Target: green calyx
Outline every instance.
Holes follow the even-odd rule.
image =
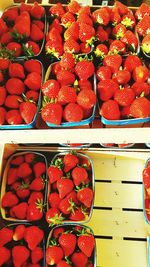
[[[132,28],[132,27],[134,23],[134,22],[131,18],[127,17],[126,17],[120,22],[127,28]]]
[[[52,226],[62,224],[65,218],[63,217],[61,213],[60,214],[56,214],[54,217],[50,218],[49,226],[51,227]]]

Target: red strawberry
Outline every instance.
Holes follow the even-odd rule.
[[[62,121],[62,112],[63,114],[62,106],[60,104],[56,103],[49,103],[45,105],[42,109],[41,113],[42,119],[46,122],[58,125],[60,125]]]
[[[122,57],[119,55],[116,54],[112,55],[106,55],[104,59],[103,60],[103,65],[105,66],[109,66],[112,72],[112,73],[117,72],[120,67],[122,63]]]
[[[11,160],[11,164],[17,166],[18,166],[22,163],[24,162],[24,156],[22,155],[18,155],[20,156],[16,156]],[[17,171],[17,168],[16,169]]]
[[[90,208],[92,204],[93,198],[94,197],[93,190],[90,188],[87,187],[83,188],[77,192],[77,196],[78,200],[88,208]]]
[[[47,223],[51,226],[56,225],[61,223],[64,219],[61,215],[59,209],[58,209],[54,207],[53,207],[49,209],[48,210],[46,213],[46,219]]]
[[[69,12],[74,13],[72,14],[77,14],[78,13],[80,9],[80,4],[76,1],[74,0],[70,2],[67,7],[68,7]]]
[[[49,166],[47,171],[49,179],[49,181],[51,184],[55,182],[60,179],[63,175],[63,171],[59,168],[56,166],[50,165],[52,166]]]
[[[67,70],[61,69],[63,70],[61,70],[57,73],[56,77],[58,81],[61,85],[61,86],[68,85],[72,85],[74,83],[75,79],[75,75],[69,71]]]
[[[60,64],[61,67],[67,69],[72,69],[74,67],[75,63],[75,58],[72,54],[65,52],[67,53],[64,53],[61,59]]]
[[[16,78],[11,78],[7,80],[6,84],[6,88],[9,94],[16,95],[21,95],[23,92],[24,94],[25,88],[24,84],[20,79]]]
[[[57,80],[51,79],[50,79],[45,82],[44,83],[41,88],[41,90],[44,96],[47,96],[49,98],[56,98],[58,97],[58,93],[60,89],[60,86]]]
[[[27,227],[25,231],[24,238],[28,245],[29,249],[33,251],[41,242],[43,240],[44,234],[43,230],[42,230],[37,226],[30,226],[28,227]]]
[[[114,35],[115,37],[115,39],[119,39],[122,38],[127,30],[125,26],[122,24],[120,23],[116,25],[112,30],[113,37]]]
[[[41,79],[41,75],[39,73],[35,72],[32,72],[28,74],[24,82],[25,85],[28,86],[29,89],[34,90],[39,90],[41,86],[41,81],[42,83]]]
[[[96,57],[100,57],[102,60],[106,54],[107,56],[108,50],[108,49],[106,45],[102,44],[98,44],[95,49],[94,54],[95,52]]]
[[[145,54],[150,54],[150,33],[149,33],[143,38],[142,42],[142,46],[141,47],[143,52],[147,53]]]
[[[114,100],[121,106],[127,107],[127,106],[131,105],[131,104],[135,98],[135,96],[134,91],[130,88],[122,88],[121,90],[117,90],[114,95]]]
[[[143,97],[139,97],[141,98],[136,98],[132,103],[130,107],[130,112],[132,117],[137,118],[145,118],[150,116],[150,102],[147,98]]]
[[[27,4],[26,4],[23,2],[21,2],[20,7],[20,13],[22,13],[24,11],[28,11],[29,12],[32,7],[31,5]]]
[[[91,51],[91,45],[87,43],[84,43],[84,42],[80,44],[80,47],[81,53],[86,54],[90,53]]]
[[[48,40],[45,45],[45,48],[46,54],[50,54],[57,58],[60,58],[58,57],[62,56],[64,48],[62,44],[63,43],[61,43],[56,40]]]
[[[50,26],[49,25],[49,30],[51,30],[53,28],[57,29],[61,35],[63,31],[63,28],[60,23],[59,19],[55,18],[52,22]]]
[[[124,62],[124,69],[129,70],[127,71],[132,72],[134,69],[135,68],[142,65],[142,63],[140,59],[137,55],[128,55]]]
[[[30,221],[35,221],[40,220],[43,216],[43,200],[38,200],[38,201],[34,203],[30,203],[28,207],[27,214],[27,220]]]
[[[58,193],[54,192],[52,193],[50,193],[48,197],[48,202],[50,206],[50,207],[54,208],[58,208],[61,200]]]
[[[66,28],[70,27],[71,25],[75,20],[75,16],[71,13],[68,11],[69,12],[65,12],[65,13],[61,18],[61,24]]]
[[[94,64],[91,62],[87,60],[83,60],[79,62],[78,62],[75,67],[75,71],[79,78],[85,80],[91,77],[94,73]]]
[[[127,6],[118,1],[115,1],[115,5],[114,6],[117,10],[118,8],[119,13],[121,16],[127,14],[129,10]]]
[[[31,251],[31,259],[33,264],[34,264],[38,263],[42,258],[43,260],[44,255],[42,249],[43,248],[37,247],[35,249]]]
[[[30,193],[29,186],[29,184],[23,182],[19,184],[16,190],[16,193],[19,198],[23,199],[28,197]]]
[[[63,257],[63,252],[62,248],[55,245],[51,247],[48,247],[46,250],[46,262],[49,266],[50,265],[58,264],[59,262]]]
[[[146,15],[137,23],[136,28],[137,33],[141,36],[144,36],[149,33],[150,16],[148,15]]]
[[[77,98],[77,103],[84,109],[91,109],[96,103],[96,96],[94,91],[90,90],[81,90],[78,95]]]
[[[16,42],[9,42],[6,47],[7,47],[7,49],[13,52],[13,56],[16,57],[17,57],[21,56],[22,50],[22,49],[20,44]]]
[[[129,71],[124,69],[123,70],[119,70],[115,73],[113,74],[112,79],[114,81],[118,83],[119,84],[125,85],[126,84],[130,81],[131,77],[131,75]]]
[[[53,237],[57,239],[63,232],[64,234],[65,229],[63,227],[59,226],[59,227],[53,229]]]
[[[94,236],[90,234],[86,234],[84,235],[80,235],[77,242],[78,246],[83,253],[88,257],[91,257],[92,254],[94,249],[95,243]]]
[[[45,25],[43,21],[35,19],[36,20],[31,21],[34,23],[32,24],[36,24],[42,31],[44,31]]]
[[[39,44],[38,44],[35,42],[30,40],[28,41],[27,41],[23,47],[23,52],[24,50],[25,55],[30,56],[38,55],[40,52],[40,48]]]
[[[75,205],[73,201],[72,202],[71,198],[69,199],[66,197],[62,199],[59,204],[59,209],[63,214],[67,215],[74,211]]]
[[[6,227],[5,227],[1,229],[0,230],[0,247],[1,247],[10,242],[11,240],[12,242],[13,236],[13,230]]]
[[[10,62],[10,60],[6,58],[0,58],[0,70],[4,70],[8,69]]]
[[[63,112],[63,117],[65,121],[72,122],[78,122],[82,120],[83,118],[83,112],[82,108],[77,104],[75,103],[70,103],[66,105]]]
[[[59,18],[61,18],[65,13],[65,11],[61,3],[58,3],[49,8],[49,14],[50,14]]]
[[[91,81],[87,80],[79,80],[78,83],[80,90],[87,89],[88,90],[92,90],[92,85]]]
[[[111,52],[111,54],[125,54],[126,50],[125,44],[121,41],[119,40],[113,40],[115,41],[111,41],[113,42],[111,43],[109,48],[109,52]]]
[[[143,65],[144,66],[139,66],[134,68],[133,73],[133,77],[134,81],[139,82],[144,82],[148,80],[149,76],[149,71],[147,67]]]
[[[4,82],[4,75],[0,70],[0,83]]]
[[[82,252],[74,252],[71,257],[71,260],[74,266],[79,267],[85,267],[88,261],[88,257]]]
[[[38,2],[34,2],[34,3],[30,10],[30,13],[33,18],[40,19],[44,17],[45,11],[44,7],[39,4]]]
[[[37,102],[39,99],[39,92],[38,92],[34,90],[30,90],[25,93],[25,98],[29,99],[29,101]]]
[[[25,153],[24,155],[24,159],[26,163],[30,163],[29,164],[33,162],[35,158],[35,154],[33,153]]]
[[[117,83],[111,79],[107,79],[100,81],[97,86],[98,88],[98,90],[99,96],[102,101],[106,101],[110,99],[119,88],[119,87],[118,83]]]
[[[93,39],[95,35],[95,31],[94,27],[83,22],[81,24],[80,22],[79,31],[79,38],[81,42],[84,42],[91,41],[92,37]]]
[[[91,11],[90,6],[86,5],[85,6],[81,6],[79,12],[77,13],[81,14],[84,14],[91,15]]]
[[[18,168],[11,167],[8,169],[7,178],[7,184],[10,185],[14,183],[18,178],[18,173],[17,175],[18,171]],[[21,161],[20,164],[22,163]]]
[[[61,179],[57,180],[57,187],[59,194],[60,198],[62,199],[73,190],[74,186],[73,181],[68,178],[59,178]]]
[[[77,100],[77,96],[76,92],[74,88],[69,86],[62,86],[59,91],[58,94],[58,103],[62,105],[66,105],[68,103],[75,103]]]
[[[145,96],[149,95],[150,91],[150,85],[146,82],[134,82],[131,87],[134,92],[136,96],[140,96],[142,92],[143,94],[144,92],[144,96]]]
[[[122,38],[120,39],[129,49],[130,50],[133,52],[134,51],[136,51],[138,45],[138,41],[137,36],[132,32],[133,31],[127,30]]]
[[[5,9],[2,15],[2,17],[6,22],[15,21],[18,16],[18,14],[19,8],[17,7],[10,7],[12,8]]]
[[[23,102],[21,103],[19,108],[21,116],[25,122],[26,124],[30,124],[32,122],[37,111],[37,107],[35,103],[27,101],[25,102]]]
[[[21,164],[20,165],[18,168],[18,177],[22,177],[23,178],[28,176],[32,174],[32,170],[30,166],[27,162],[24,162]]]
[[[43,195],[43,193],[41,192],[31,192],[30,196],[28,200],[28,204],[30,204],[38,202],[42,202],[44,198]]]
[[[30,253],[29,249],[24,246],[18,245],[17,245],[13,247],[12,250],[12,255],[13,263],[15,267],[21,267],[23,263],[25,263],[28,259],[30,255]]]
[[[9,108],[14,109],[18,109],[21,101],[22,101],[22,98],[20,96],[16,95],[7,95],[4,105]]]
[[[22,124],[23,121],[19,111],[20,110],[14,109],[7,111],[5,118],[6,118],[7,123],[11,125],[15,125]]]
[[[144,3],[142,3],[138,8],[135,13],[135,15],[136,19],[140,20],[146,15],[150,15],[150,8],[148,4]]]
[[[79,53],[80,49],[80,46],[78,42],[72,38],[68,39],[64,42],[64,52],[74,53],[75,54]]]
[[[69,28],[64,32],[64,40],[66,41],[70,39],[76,41],[78,40],[79,36],[79,24],[76,20],[76,22],[73,22]]]
[[[91,17],[87,14],[83,13],[80,13],[78,16],[77,21],[79,24],[79,25],[83,23],[87,24],[88,25],[93,26],[93,22]]]
[[[24,68],[27,72],[31,73],[32,72],[36,72],[40,74],[41,74],[42,70],[42,68],[40,62],[36,60],[32,59],[28,60],[27,59],[24,63]]]
[[[88,178],[88,174],[86,170],[84,169],[86,168],[80,167],[75,167],[72,172],[72,177],[75,185],[78,186],[82,183],[84,183],[84,181]]]
[[[33,170],[36,178],[41,176],[41,175],[45,174],[46,170],[46,167],[45,162],[40,161],[36,162],[33,166]]]
[[[35,24],[32,23],[31,27],[31,31],[30,36],[31,40],[37,42],[43,40],[44,36],[44,34],[42,30]]]
[[[6,96],[7,95],[5,87],[1,86],[0,87],[0,105],[1,107],[4,103],[6,98]]]
[[[10,207],[12,207],[18,204],[19,201],[16,195],[11,192],[6,192],[2,198],[2,199],[1,203],[3,208]]]
[[[4,18],[0,18],[0,36],[4,33],[8,31],[8,29],[7,25],[3,19]]]
[[[66,197],[66,199],[70,202],[72,202],[76,204],[77,205],[79,205],[79,202],[77,198],[77,193],[75,191],[71,191]],[[74,209],[74,204],[73,207]],[[72,210],[73,212],[73,209]]]
[[[35,178],[31,183],[29,187],[31,191],[32,190],[37,191],[42,191],[44,188],[44,182],[42,178],[40,176],[39,178]]]
[[[46,37],[46,40],[49,41],[49,40],[55,42],[61,43],[62,45],[62,37],[58,29],[54,27],[52,29],[51,27]]]
[[[21,224],[17,225],[14,231],[13,236],[13,240],[16,241],[22,240],[24,237],[24,233],[26,228],[25,225]]]
[[[143,171],[142,176],[143,174],[143,181],[145,189],[146,189],[150,188],[150,168],[146,167]]]
[[[59,237],[58,241],[60,245],[63,250],[65,256],[69,256],[70,255],[74,252],[76,245],[77,240],[75,234],[69,233],[62,233]]]
[[[11,256],[10,250],[8,248],[4,247],[0,247],[0,256],[1,254],[0,261],[0,266],[4,266],[4,264],[6,264],[9,260]]]
[[[114,26],[119,24],[121,21],[121,16],[118,9],[114,7],[113,6],[112,11],[110,15],[110,22],[113,24],[111,25],[115,25]]]
[[[108,66],[101,66],[97,69],[96,74],[96,76],[99,82],[100,81],[108,79],[111,79],[112,74],[111,71],[110,67]]]
[[[30,16],[28,12],[26,11],[23,12],[16,18],[15,23],[13,29],[19,33],[21,35],[28,37],[30,36]]]
[[[111,99],[107,101],[102,104],[100,112],[100,115],[104,117],[105,119],[110,120],[119,120],[120,118],[120,112],[118,104],[115,100],[111,100]]]
[[[126,13],[128,14],[123,15],[122,20],[121,18],[121,22],[124,26],[125,24],[125,27],[130,29],[134,29],[136,21],[135,20],[134,15],[130,12]]]
[[[14,214],[13,218],[15,216],[16,218],[22,220],[26,219],[27,214],[28,204],[25,202],[21,202],[21,203],[15,206],[11,209],[13,215]]]
[[[103,7],[98,9],[97,9],[92,13],[92,17],[95,24],[96,23],[101,24],[105,26],[108,25],[108,24],[110,20],[110,15],[107,8]]]
[[[85,220],[85,214],[80,207],[76,209],[75,210],[69,217],[70,220],[75,221],[81,221]]]
[[[25,77],[24,69],[22,65],[18,63],[10,63],[9,66],[9,75],[12,79],[12,77],[16,77],[22,79],[26,78]]]
[[[57,267],[70,267],[72,266],[68,263],[66,262],[68,261],[62,260],[58,262],[60,263],[57,264]],[[74,2],[73,0],[72,2]]]
[[[74,168],[79,162],[79,160],[77,156],[73,154],[69,153],[70,154],[66,154],[63,159],[64,167],[64,172],[67,172]]]

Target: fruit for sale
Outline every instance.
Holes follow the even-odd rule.
[[[148,33],[143,39],[141,45],[142,51],[147,54],[150,54],[150,33]]]

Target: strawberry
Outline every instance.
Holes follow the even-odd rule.
[[[82,22],[81,24],[80,22],[79,31],[79,38],[81,42],[90,42],[88,41],[92,42],[90,41],[94,38],[95,34],[95,30],[93,26],[87,24]]]
[[[74,88],[69,86],[62,86],[59,91],[58,94],[58,103],[62,105],[66,105],[68,103],[75,103],[77,100],[77,96],[76,92]]]
[[[46,250],[46,262],[49,266],[50,265],[58,264],[59,262],[63,257],[63,252],[62,248],[55,245],[54,246],[48,247]]]
[[[49,166],[47,171],[49,179],[49,181],[51,184],[55,182],[60,179],[63,175],[63,171],[59,168],[56,166],[53,165]]]
[[[30,35],[30,23],[31,25],[30,17],[29,13],[26,11],[23,12],[16,18],[15,23],[13,29],[15,31],[19,34],[23,36],[29,37]]]
[[[36,20],[31,21],[34,23],[32,24],[36,24],[42,31],[44,31],[45,25],[43,21],[35,19]]]
[[[35,72],[30,72],[32,73],[29,73],[24,81],[24,83],[29,89],[34,90],[39,90],[41,86],[41,81],[42,83],[41,79],[41,75],[39,73]]]
[[[106,26],[107,24],[108,26],[108,24],[110,20],[110,15],[107,8],[105,7],[101,7],[103,8],[95,9],[97,10],[93,11],[92,15],[92,18],[95,24],[96,23]]]
[[[121,22],[126,28],[131,29],[133,30],[135,26],[136,22],[134,16],[131,12],[128,12],[128,13],[122,16]]]
[[[57,189],[59,193],[59,197],[62,199],[73,190],[74,186],[73,181],[68,178],[62,178],[64,177],[60,178],[61,179],[57,180]]]
[[[121,41],[119,40],[115,40],[113,41],[112,41],[111,45],[110,43],[109,52],[112,54],[125,54],[126,50],[125,44]]]
[[[46,122],[58,125],[60,125],[62,121],[62,112],[63,114],[62,106],[60,104],[56,103],[49,103],[45,105],[42,109],[41,113],[42,119]]]
[[[85,214],[79,206],[77,209],[76,208],[72,214],[71,212],[71,215],[69,217],[70,220],[75,221],[81,221],[85,220]]]
[[[61,200],[58,193],[54,192],[52,193],[50,193],[48,197],[48,201],[49,205],[53,208],[58,208]]]
[[[74,252],[71,257],[71,260],[74,266],[79,267],[85,267],[88,261],[88,257],[82,252]]]
[[[20,165],[18,168],[18,174],[17,172],[18,176],[19,177],[24,178],[32,174],[32,170],[29,164],[30,163],[24,162],[21,164]]]
[[[77,193],[75,191],[71,191],[66,197],[66,198],[69,202],[71,205],[73,201],[73,204],[76,203],[74,204],[79,205],[79,202],[77,198]],[[73,211],[72,206],[70,210]],[[73,209],[75,206],[76,205],[73,205]]]
[[[27,214],[27,220],[30,221],[35,221],[40,220],[43,216],[43,200],[38,200],[38,201],[34,203],[30,203],[28,207]]]
[[[67,215],[74,211],[75,205],[73,201],[72,200],[65,197],[65,198],[62,199],[59,204],[59,209],[63,214]]]
[[[1,71],[6,70],[7,70],[9,66],[10,62],[10,60],[6,58],[0,58],[0,70],[3,70]]]
[[[43,6],[39,5],[39,3],[38,2],[34,2],[34,3],[31,8],[30,11],[30,15],[34,18],[38,19],[42,19],[44,17],[45,13],[45,8]]]
[[[131,75],[129,71],[124,69],[120,70],[117,71],[117,72],[113,74],[112,79],[114,81],[118,83],[119,84],[125,85],[126,84],[130,81],[131,77]]]
[[[135,96],[134,91],[130,88],[122,88],[121,90],[117,90],[114,95],[114,100],[121,106],[127,107],[127,106],[131,105],[131,104],[135,98]]]
[[[115,26],[118,25],[121,21],[121,16],[118,9],[114,7],[113,6],[112,11],[110,15],[110,21],[114,27]]]
[[[44,198],[43,195],[43,193],[41,192],[33,192],[35,191],[31,192],[30,196],[28,200],[28,204],[39,202],[42,202]]]
[[[84,6],[81,6],[78,13],[80,14],[78,15],[82,14],[86,14],[91,16],[91,11],[90,6],[86,5],[82,5]]]
[[[16,190],[16,193],[19,198],[23,199],[28,197],[30,193],[29,186],[29,184],[22,182],[18,185],[18,186]]]
[[[14,109],[7,111],[5,118],[8,124],[13,125],[23,124],[22,123],[23,121],[19,111],[20,110]]]
[[[11,209],[13,214],[15,215],[12,217],[15,217],[20,220],[22,220],[26,219],[27,214],[28,204],[25,202],[21,202],[20,204],[16,205]]]
[[[88,90],[92,90],[92,85],[91,81],[87,80],[79,80],[78,83],[80,90],[87,89]]]
[[[7,49],[13,52],[13,56],[16,57],[17,57],[21,56],[22,50],[21,45],[19,43],[15,42],[11,41],[13,42],[9,42],[6,47]]]
[[[114,93],[119,89],[119,87],[118,83],[117,83],[111,79],[106,79],[101,81],[100,81],[97,86],[98,88],[98,92],[99,96],[102,101],[106,101],[113,97]]]
[[[79,162],[79,160],[77,156],[73,154],[69,153],[70,154],[66,154],[63,159],[64,167],[64,171],[65,173],[69,171],[75,167]]]
[[[40,74],[40,76],[42,72],[42,68],[41,65],[39,61],[32,59],[28,59],[30,60],[26,60],[24,63],[24,68],[27,72],[31,73],[32,72],[36,72]]]
[[[44,34],[42,30],[35,24],[32,23],[31,28],[30,36],[31,40],[37,42],[43,40],[44,36]]]
[[[65,256],[69,256],[74,252],[76,245],[77,240],[75,234],[69,233],[64,233],[66,232],[62,233],[59,237],[58,241],[60,245],[63,250]]]
[[[81,53],[86,54],[90,53],[91,51],[91,45],[87,43],[84,42],[80,44],[80,47]]]
[[[90,234],[85,233],[85,234],[79,236],[78,240],[77,242],[78,246],[83,253],[88,257],[91,257],[92,254],[94,249],[95,243],[94,236]]]
[[[143,65],[141,66],[135,67],[133,71],[133,77],[134,81],[139,82],[144,82],[148,80],[149,76],[149,71],[147,67]]]
[[[48,40],[45,45],[45,48],[46,54],[49,54],[57,58],[60,58],[58,57],[62,56],[64,48],[61,42],[59,42],[56,40],[52,41],[54,40]]]
[[[27,101],[25,102],[23,102],[21,103],[19,108],[21,116],[25,122],[26,124],[30,124],[32,122],[37,111],[37,107],[35,103]]]
[[[3,83],[4,81],[4,75],[0,70],[0,83]]]
[[[58,3],[49,8],[49,14],[50,14],[59,18],[61,18],[65,13],[65,11],[61,3]]]
[[[150,33],[149,33],[143,38],[141,47],[142,51],[146,53],[146,54],[150,54]]]
[[[74,103],[70,103],[66,105],[63,112],[63,117],[65,121],[70,122],[80,122],[83,118],[83,111],[82,109],[78,104]]]
[[[108,54],[108,49],[106,45],[102,44],[98,44],[95,49],[94,54],[95,52],[96,57],[100,57],[102,60],[105,56],[106,55]]]
[[[34,264],[38,263],[42,258],[43,260],[44,255],[42,249],[43,248],[37,247],[35,249],[31,251],[31,260],[33,264]]]
[[[26,78],[25,77],[24,68],[21,64],[17,63],[10,63],[9,66],[9,75],[11,78],[16,77],[22,79]]]
[[[1,86],[0,87],[0,105],[1,107],[4,103],[6,98],[7,93],[5,87]]]
[[[57,264],[57,267],[71,267],[71,265],[69,263],[68,264],[66,260],[62,260],[58,262],[60,263]],[[72,2],[73,2],[73,1],[72,0]]]
[[[137,33],[141,36],[144,36],[149,33],[150,17],[149,15],[146,15],[137,23],[136,28]]]
[[[114,7],[117,9],[118,9],[118,11],[121,16],[127,14],[129,10],[129,8],[125,5],[118,1],[115,1]]]
[[[141,98],[136,98],[132,103],[130,107],[130,112],[132,117],[137,118],[145,118],[150,116],[150,102],[147,98],[143,97],[139,97]]]
[[[64,219],[61,215],[59,209],[54,207],[53,207],[49,209],[48,210],[46,213],[46,219],[47,223],[51,226],[56,225],[62,223],[62,222]]]
[[[75,65],[75,58],[72,54],[65,52],[67,53],[64,53],[62,57],[60,62],[60,66],[63,68],[71,70],[69,69],[72,69]]]
[[[140,20],[146,15],[150,15],[150,8],[148,4],[144,3],[142,3],[138,8],[135,13],[135,18],[139,20]]]
[[[9,242],[11,242],[13,238],[13,230],[5,227],[5,228],[0,229],[0,247],[1,247],[8,243]]]
[[[22,98],[20,96],[16,95],[7,95],[6,100],[5,98],[5,103],[4,103],[6,107],[13,109],[18,109],[21,101],[22,101]]]
[[[38,92],[34,90],[28,90],[25,94],[25,98],[29,99],[29,101],[37,102],[39,99],[39,92]]]
[[[78,186],[82,183],[84,183],[84,181],[88,178],[88,174],[86,170],[84,169],[86,168],[80,167],[75,167],[72,172],[72,176],[74,184],[77,186]]]
[[[29,187],[31,189],[29,190],[38,191],[42,191],[44,188],[44,182],[42,178],[40,176],[39,178],[35,178],[31,183]]]
[[[150,188],[150,168],[146,167],[143,171],[142,175],[143,177],[143,181],[145,189],[146,189]]]
[[[142,63],[140,59],[137,55],[128,55],[124,62],[124,69],[129,70],[127,71],[132,72],[134,69],[135,68],[142,65]]]
[[[146,82],[140,82],[136,81],[138,82],[134,82],[131,87],[134,92],[136,96],[140,96],[143,92],[144,94],[144,96],[148,96],[150,92],[150,85]]]
[[[7,178],[7,184],[10,185],[14,183],[18,178],[18,173],[17,175],[18,171],[18,168],[11,167],[8,169]],[[22,163],[21,161],[20,164]]]
[[[20,5],[20,12],[21,14],[24,10],[25,11],[29,12],[32,7],[31,5],[27,4],[26,4],[23,2],[21,2]]]
[[[28,245],[29,249],[33,251],[41,242],[43,240],[44,234],[43,230],[42,230],[37,226],[30,226],[28,227],[27,227],[25,231],[24,238]]]
[[[108,79],[111,79],[112,74],[111,71],[110,67],[108,66],[101,66],[97,69],[96,74],[96,76],[99,82],[100,81]]]
[[[7,80],[6,85],[5,85],[7,90],[9,94],[14,95],[14,94],[17,95],[21,95],[23,92],[24,94],[25,88],[24,84],[20,79],[16,78],[11,78]]]
[[[79,24],[79,25],[83,23],[87,24],[88,25],[93,26],[93,22],[91,17],[87,14],[83,13],[80,13],[78,16],[77,21]]]
[[[24,161],[29,164],[33,162],[35,158],[35,154],[33,153],[25,153],[24,156]]]
[[[91,207],[94,195],[93,190],[91,188],[87,187],[86,187],[84,188],[83,188],[77,192],[77,199],[88,208],[89,208]]]
[[[61,24],[66,28],[70,27],[71,25],[75,20],[75,16],[71,13],[69,11],[65,13],[61,18]]]
[[[138,44],[138,40],[137,36],[132,32],[133,31],[127,30],[124,35],[120,40],[126,45],[129,50],[133,52],[134,51],[136,51]]]
[[[101,107],[100,114],[102,116],[106,119],[109,120],[119,120],[120,118],[120,112],[119,108],[118,103],[114,100],[109,99],[109,100],[103,103]]]
[[[19,201],[16,195],[11,192],[7,192],[3,195],[2,199],[1,204],[3,208],[12,207],[18,204]]]
[[[64,51],[70,53],[75,53],[75,54],[79,53],[80,49],[80,46],[78,42],[72,38],[68,39],[66,39],[68,40],[64,42]]]
[[[1,254],[0,261],[0,266],[4,266],[4,264],[6,264],[9,260],[11,256],[10,250],[8,248],[4,247],[0,247],[0,256]]]
[[[120,55],[116,54],[112,55],[106,55],[104,59],[103,60],[103,65],[106,66],[110,67],[110,68],[112,72],[112,73],[117,72],[120,67],[122,63],[122,57]]]
[[[81,90],[78,95],[77,98],[77,103],[84,109],[91,109],[96,103],[96,95],[94,91],[90,90]]]
[[[64,40],[66,41],[68,40],[69,42],[69,39],[76,41],[78,40],[79,36],[79,24],[76,20],[75,22],[73,22],[69,28],[64,32]],[[76,46],[78,47],[77,44]]]
[[[49,26],[49,30],[51,30],[53,28],[57,29],[61,35],[63,32],[63,28],[60,23],[59,19],[55,18]]]
[[[79,78],[85,80],[91,77],[94,73],[94,64],[91,62],[87,60],[83,60],[81,61],[80,61],[76,64],[75,69],[76,76],[77,74]]]
[[[29,249],[24,246],[20,245],[17,245],[13,247],[12,250],[12,255],[13,263],[15,267],[21,267],[23,263],[25,263],[28,259],[30,255],[30,253]]]
[[[53,79],[49,79],[45,82],[44,83],[41,88],[41,90],[44,96],[46,96],[51,99],[52,98],[56,98],[58,97],[58,93],[60,89],[60,86],[58,81]]]
[[[41,176],[41,175],[45,174],[46,170],[46,167],[45,162],[40,161],[36,162],[33,166],[33,170],[36,178]]]
[[[61,234],[65,232],[65,229],[62,227],[60,226],[53,229],[53,236],[55,239],[59,239],[58,238]]]
[[[70,2],[67,7],[68,7],[69,12],[71,12],[73,14],[77,14],[78,13],[80,9],[80,4],[76,1],[74,0]]]
[[[121,23],[117,24],[112,30],[112,34],[115,38],[116,39],[121,39],[124,35],[127,30],[125,26]]]
[[[0,18],[0,36],[4,33],[8,31],[8,29],[7,25],[3,19],[4,18]]]
[[[10,8],[9,8],[5,10],[4,11],[2,15],[2,18],[7,22],[12,22],[16,20],[19,14],[18,15],[19,10],[18,7],[12,7]]]
[[[46,40],[49,41],[49,40],[54,42],[58,42],[62,44],[62,38],[60,33],[58,29],[54,27],[50,29],[46,37]]]
[[[24,50],[25,55],[30,56],[38,55],[40,52],[40,48],[39,44],[38,44],[35,42],[31,40],[27,41],[23,47],[23,52]]]
[[[58,81],[61,85],[62,86],[66,85],[70,85],[74,83],[75,79],[75,75],[69,71],[67,70],[61,69],[63,70],[61,70],[57,73],[56,77]]]
[[[18,241],[23,239],[25,230],[27,228],[22,224],[20,224],[16,226],[13,234],[13,239],[14,241]]]

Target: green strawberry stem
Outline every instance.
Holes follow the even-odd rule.
[[[60,214],[56,214],[54,217],[50,218],[50,222],[51,221],[49,224],[50,227],[53,227],[51,226],[62,224],[65,218],[63,217],[61,213]]]

